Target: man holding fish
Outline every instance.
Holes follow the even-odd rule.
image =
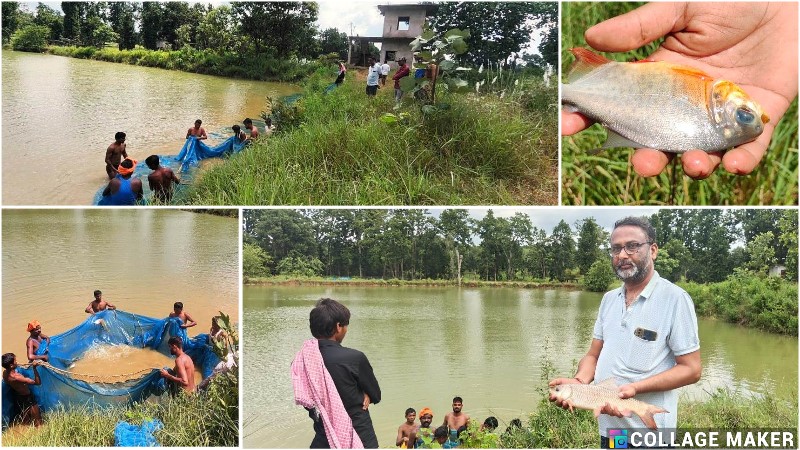
[[[608,448],[608,429],[676,428],[678,393],[677,388],[698,382],[701,374],[701,363],[697,321],[692,300],[684,290],[659,276],[653,267],[658,252],[655,230],[646,218],[628,217],[615,223],[610,242],[611,264],[624,285],[605,294],[601,302],[589,351],[580,361],[574,378],[560,378],[550,381],[550,400],[566,409],[579,408],[593,410],[598,420],[602,448]]]

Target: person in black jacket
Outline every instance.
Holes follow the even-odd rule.
[[[350,318],[350,312],[347,307],[332,299],[324,298],[319,300],[310,314],[310,328],[313,336],[317,339],[325,367],[331,376],[344,406],[352,421],[352,425],[362,442],[365,448],[378,448],[378,442],[368,409],[370,403],[377,404],[381,398],[380,387],[366,355],[360,351],[344,347],[341,344],[347,332]],[[316,419],[314,423],[315,436],[310,446],[312,448],[329,448],[322,421]],[[310,411],[310,415],[314,420],[314,415]]]

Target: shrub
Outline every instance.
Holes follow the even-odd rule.
[[[587,290],[594,292],[605,292],[610,284],[616,279],[616,277],[610,263],[605,259],[597,259],[591,266],[584,278],[584,285]]]
[[[28,25],[15,32],[11,38],[11,45],[13,50],[32,52],[43,52],[47,44],[47,40],[50,35],[50,30],[47,26]]]

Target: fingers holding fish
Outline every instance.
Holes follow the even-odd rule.
[[[746,175],[752,172],[757,166],[766,152],[772,133],[772,129],[769,129],[756,141],[742,145],[726,153],[722,159],[722,163],[725,170],[733,174],[740,175]]]
[[[602,22],[588,29],[585,33],[586,42],[592,47],[600,51],[617,52],[624,52],[637,49],[669,33],[682,29],[685,25],[682,19],[684,16],[685,4],[677,3],[656,3],[647,4],[630,12]]]
[[[699,150],[689,150],[681,156],[681,160],[685,173],[690,177],[698,180],[707,178],[712,175],[715,170],[719,165],[722,159],[722,152],[715,152],[709,153]]]
[[[571,135],[579,132],[591,126],[593,122],[585,116],[576,112],[570,112],[562,110],[561,113],[561,131],[562,135]]]
[[[643,148],[636,150],[631,159],[631,163],[636,173],[643,177],[650,177],[659,175],[670,161],[674,158],[675,154],[667,153],[652,149]]]
[[[630,417],[633,412],[629,409],[621,408],[617,406],[610,403],[604,403],[606,404],[597,407],[592,410],[596,418],[601,414],[611,415],[617,417]]]

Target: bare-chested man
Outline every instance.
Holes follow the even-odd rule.
[[[109,179],[113,179],[118,172],[117,168],[123,159],[128,157],[126,150],[126,134],[123,132],[117,132],[115,135],[115,142],[110,145],[107,149],[105,159],[107,175]]]
[[[40,409],[30,389],[29,385],[41,385],[40,377],[38,373],[37,366],[41,362],[37,361],[33,361],[33,369],[34,379],[28,378],[16,371],[17,366],[15,354],[11,353],[2,354],[3,380],[12,388],[12,400],[20,412],[18,417],[20,422],[24,424],[28,424],[32,423],[37,427],[42,425],[42,421]]]
[[[173,382],[181,387],[188,393],[194,393],[196,390],[194,375],[194,364],[190,357],[182,351],[182,339],[177,336],[173,336],[168,341],[171,354],[176,356],[175,367],[171,372],[164,369],[161,370],[161,376],[166,379]]]
[[[205,129],[201,127],[202,121],[199,119],[197,119],[194,124],[194,127],[188,129],[187,133],[186,138],[193,136],[197,137],[199,141],[200,140],[207,139],[207,135]]]
[[[449,433],[449,441],[453,442],[457,442],[458,438],[459,429],[468,425],[470,419],[469,416],[462,412],[463,402],[462,398],[458,396],[453,398],[452,407],[452,412],[447,413],[444,419],[443,426],[447,426]]]
[[[249,138],[246,140],[251,141],[252,141],[256,139],[259,135],[259,132],[256,126],[254,126],[252,121],[250,118],[246,118],[245,120],[244,118],[243,125],[244,123],[246,129],[249,130],[250,134]]]
[[[415,423],[416,415],[416,411],[412,408],[408,408],[405,413],[406,422],[399,426],[396,442],[396,446],[406,448],[414,448],[413,442],[409,446],[409,440],[411,436],[416,434],[417,427]]]
[[[160,161],[158,155],[151,155],[145,159],[146,164],[153,172],[148,175],[149,186],[154,195],[155,199],[162,203],[166,204],[170,202],[174,191],[173,184],[180,184],[180,180],[170,168],[166,167],[160,166]]]
[[[47,362],[49,358],[46,352],[49,352],[49,348],[45,350],[45,354],[39,355],[35,355],[44,339],[49,347],[50,341],[50,337],[45,335],[41,332],[41,326],[39,322],[34,320],[27,324],[27,330],[30,334],[26,341],[27,355],[29,362],[39,360]]]
[[[188,313],[183,310],[183,302],[175,302],[173,312],[169,313],[169,317],[177,317],[181,319],[182,323],[180,327],[185,329],[197,325],[197,324],[191,317]]]
[[[102,292],[99,290],[94,290],[94,300],[91,302],[89,304],[85,310],[86,313],[92,314],[108,309],[115,310],[116,308],[114,305],[102,299]]]

